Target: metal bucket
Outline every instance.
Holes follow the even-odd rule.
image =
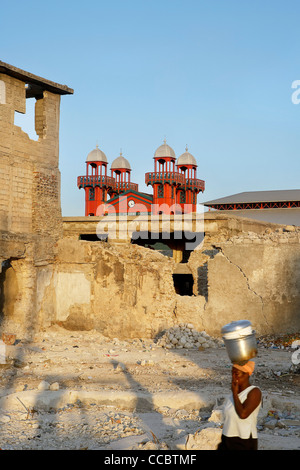
[[[254,330],[252,330],[251,323],[246,320],[242,320],[238,321],[232,322],[224,326],[221,331],[223,335],[223,340],[229,357],[232,363],[236,363],[243,364],[257,355],[257,344]]]

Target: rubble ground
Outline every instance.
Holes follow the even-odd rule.
[[[143,339],[124,340],[107,338],[96,331],[68,331],[58,326],[54,326],[38,334],[30,341],[17,334],[13,344],[6,344],[6,358],[1,365],[0,414],[0,448],[16,450],[23,449],[127,449],[193,449],[198,450],[215,448],[221,433],[222,421],[221,406],[226,396],[230,393],[231,367],[225,348],[220,340],[207,337],[208,347],[197,334],[195,346],[190,342],[190,348],[184,347],[186,340],[179,347],[171,346],[163,336],[156,341]],[[285,335],[285,337],[259,337],[255,371],[252,381],[262,389],[264,400],[259,416],[258,429],[259,446],[260,450],[279,449],[300,449],[300,411],[299,388],[300,381],[299,366],[292,363],[293,345],[300,335]],[[174,339],[174,329],[170,337]]]

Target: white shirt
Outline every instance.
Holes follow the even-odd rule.
[[[247,439],[251,436],[253,438],[257,438],[257,418],[261,404],[261,401],[256,409],[245,419],[241,419],[236,412],[232,394],[228,399],[224,405],[224,417],[223,434],[228,437],[239,437],[243,439]],[[252,389],[257,387],[253,386],[254,385],[248,387],[244,390],[238,394],[238,396],[242,404],[246,399],[248,394]]]

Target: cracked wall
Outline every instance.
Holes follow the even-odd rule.
[[[172,276],[176,265],[175,261],[151,249],[125,243],[118,245],[102,242],[81,241],[70,237],[58,241],[55,262],[52,266],[41,267],[37,273],[39,289],[39,323],[43,328],[56,323],[67,329],[97,329],[109,337],[130,338],[146,337],[153,338],[166,329],[180,323],[192,323],[197,330],[206,330],[210,335],[220,336],[221,327],[232,320],[249,319],[258,334],[298,332],[300,328],[299,320],[300,302],[299,288],[300,284],[300,254],[299,231],[291,235],[283,232],[272,240],[272,233],[249,237],[242,233],[234,238],[230,237],[220,243],[207,237],[202,250],[193,252],[187,263],[194,277],[194,296],[176,295]],[[205,266],[205,276],[200,270]]]
[[[295,228],[290,232],[278,227],[259,235],[245,232],[217,243],[217,238],[207,241],[201,253],[193,253],[191,261],[192,270],[199,269],[198,265],[205,266],[206,272],[205,300],[204,311],[202,315],[204,328],[212,334],[218,334],[223,325],[233,320],[244,319],[249,319],[259,334],[298,332],[300,327],[300,230]],[[198,294],[202,295],[199,289]]]

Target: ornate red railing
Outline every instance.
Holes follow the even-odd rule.
[[[185,182],[185,178],[183,174],[175,172],[149,172],[145,174],[145,181],[146,185],[157,183],[161,183],[162,184],[166,182],[170,184],[184,184]]]
[[[195,189],[199,190],[200,191],[204,192],[205,188],[205,181],[198,179],[187,179],[185,182],[185,184],[186,188]]]
[[[79,176],[77,179],[77,185],[79,188],[87,186],[95,186],[100,185],[98,186],[113,187],[115,184],[115,178],[107,176]]]
[[[129,182],[116,182],[114,185],[114,189],[116,189],[118,191],[124,191],[131,190],[138,191],[138,184],[133,183]]]
[[[150,184],[152,185],[156,183],[160,183],[162,184],[166,182],[170,184],[179,184],[193,190],[197,189],[197,190],[201,191],[205,191],[205,181],[198,179],[186,179],[184,174],[175,172],[150,172],[145,174],[145,182],[148,186]]]

